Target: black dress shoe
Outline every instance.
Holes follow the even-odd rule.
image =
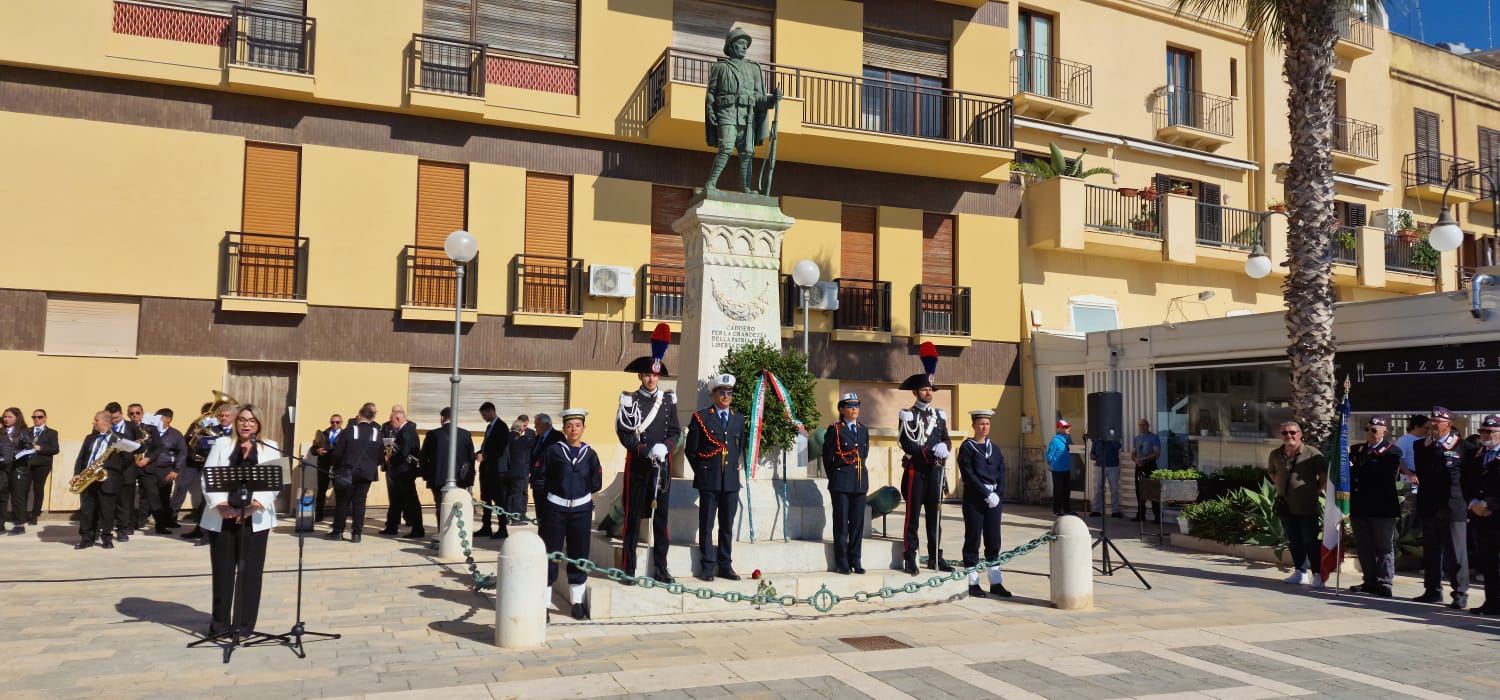
[[[858,575],[862,575],[866,573],[866,571],[863,567],[855,565],[852,569],[853,573]]]
[[[110,538],[106,537],[102,538],[101,549],[114,549],[114,543]]]
[[[1500,615],[1500,605],[1491,605],[1487,600],[1486,604],[1469,609],[1471,613],[1479,615]]]
[[[986,597],[984,590],[977,584],[969,585],[968,593],[970,597],[977,598],[982,598]]]
[[[698,579],[705,582],[711,582],[715,580],[715,576],[711,573],[701,573],[696,576],[697,580]]]
[[[1434,603],[1441,602],[1443,598],[1442,594],[1437,591],[1428,591],[1423,594],[1409,599],[1413,602],[1426,603]]]
[[[915,559],[906,559],[901,570],[912,576],[917,576],[919,572]]]
[[[404,538],[413,539],[421,539],[426,537],[425,530],[421,529],[415,529],[408,533]]]
[[[1351,586],[1346,590],[1351,593],[1365,593],[1365,588],[1363,584],[1359,584]]]
[[[586,620],[590,619],[588,608],[582,603],[576,603],[572,605],[572,615],[575,620]]]
[[[1453,601],[1448,604],[1449,608],[1461,610],[1468,608],[1468,600],[1467,595],[1461,595],[1455,597]]]
[[[379,531],[378,530],[378,534],[383,535],[395,535],[399,532],[394,528],[386,528]]]
[[[1393,596],[1393,592],[1390,587],[1380,586],[1371,591],[1370,594],[1382,598],[1390,598]]]
[[[489,527],[485,526],[474,532],[473,535],[475,538],[482,537],[488,537],[493,535],[494,531]]]
[[[354,532],[351,536],[349,541],[352,543],[358,543],[362,541],[362,533],[358,532]]]
[[[632,578],[628,578],[626,579],[622,579],[621,582],[623,585],[632,587],[637,585],[636,579]],[[629,574],[632,576],[634,574]]]
[[[835,569],[836,573],[843,575],[847,575],[851,574],[851,569],[847,567],[839,567]]]
[[[509,535],[503,531],[497,531],[488,535],[489,539],[500,539],[505,538]]]
[[[741,576],[736,573],[731,569],[726,568],[724,569],[718,569],[716,575],[724,579],[736,581],[741,580]]]
[[[74,546],[75,550],[80,550],[90,548],[95,544],[93,540],[82,540]]]
[[[330,532],[325,535],[325,539],[336,540],[341,540],[343,536],[343,530],[335,530]]]
[[[675,583],[675,578],[671,575],[669,571],[661,570],[651,576],[652,580],[662,584],[670,584]]]
[[[121,532],[118,533],[116,538],[118,542],[124,543],[129,541],[129,537],[128,533]]]
[[[946,561],[938,558],[937,570],[944,572],[950,572],[954,570],[952,566]]]
[[[13,535],[20,535],[25,533],[25,529],[24,525],[16,525],[8,531],[8,534]]]
[[[1014,595],[1009,591],[1000,583],[995,583],[990,585],[990,594],[1003,598],[1010,598]]]
[[[179,535],[185,539],[194,539],[198,538],[202,536],[204,531],[199,528],[195,527],[192,531]]]
[[[38,522],[36,518],[32,518],[28,519],[27,524],[30,525],[34,526],[38,525]]]
[[[171,534],[171,529],[168,527],[159,525],[154,528],[154,531],[158,534]]]

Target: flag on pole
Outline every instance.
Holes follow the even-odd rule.
[[[1346,381],[1344,397],[1340,409],[1340,427],[1337,444],[1339,455],[1337,469],[1330,472],[1325,489],[1325,498],[1323,519],[1324,525],[1319,569],[1325,582],[1338,572],[1343,558],[1342,543],[1342,523],[1349,510],[1350,456],[1349,449],[1351,422],[1351,405]]]

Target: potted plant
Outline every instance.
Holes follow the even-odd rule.
[[[1138,196],[1140,191],[1138,188],[1128,187],[1117,188],[1117,193],[1123,196],[1132,198]]]
[[[1269,211],[1280,212],[1284,213],[1288,211],[1288,207],[1284,200],[1277,199],[1268,204],[1267,208]]]
[[[1170,191],[1171,194],[1184,195],[1191,195],[1191,186],[1186,183],[1177,182],[1172,184]]]
[[[1405,243],[1414,243],[1418,240],[1419,236],[1418,228],[1414,223],[1412,212],[1408,210],[1402,210],[1398,213],[1396,226],[1398,235]]]
[[[1251,246],[1261,241],[1259,222],[1251,224],[1244,229],[1237,233],[1231,238],[1232,242],[1238,245]]]
[[[1420,236],[1411,249],[1411,263],[1413,267],[1425,270],[1436,270],[1441,260],[1441,255],[1429,242],[1426,236]]]
[[[1198,500],[1198,480],[1203,478],[1203,474],[1194,468],[1177,470],[1159,469],[1152,472],[1142,487],[1147,499],[1162,503],[1192,503]]]
[[[1114,171],[1108,168],[1098,167],[1085,170],[1083,166],[1083,157],[1087,152],[1086,148],[1082,149],[1078,157],[1071,160],[1065,158],[1056,143],[1049,143],[1050,158],[1045,160],[1038,159],[1020,163],[1012,163],[1011,169],[1027,177],[1037,180],[1046,180],[1058,177],[1069,177],[1083,179],[1093,175],[1106,174],[1115,175]]]
[[[1346,227],[1341,227],[1338,232],[1336,237],[1336,241],[1339,246],[1343,248],[1353,250],[1357,245],[1357,238],[1355,232]]]

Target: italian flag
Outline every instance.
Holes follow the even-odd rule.
[[[1349,455],[1351,403],[1346,389],[1341,408],[1341,422],[1338,441],[1339,460],[1337,470],[1331,470],[1326,482],[1323,520],[1324,526],[1319,570],[1325,583],[1337,575],[1343,558],[1342,543],[1342,522],[1349,510],[1350,459]]]

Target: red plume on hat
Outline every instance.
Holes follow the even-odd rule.
[[[667,349],[670,345],[671,337],[670,327],[665,323],[658,323],[653,332],[651,338],[651,352],[654,371],[659,374],[661,373],[661,366]]]
[[[931,342],[924,342],[919,347],[919,356],[925,371],[930,377],[935,377],[936,369],[939,357],[935,345]]]

